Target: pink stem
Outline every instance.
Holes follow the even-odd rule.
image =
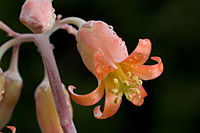
[[[16,37],[20,34],[18,33],[17,33],[14,31],[1,21],[0,22],[0,29],[1,29],[8,33],[9,36],[14,37]]]
[[[52,90],[55,103],[58,114],[62,128],[64,133],[74,133],[78,132],[76,130],[73,122],[67,105],[67,101],[65,100],[65,96],[62,88],[60,76],[59,74],[55,60],[50,42],[49,43],[49,38],[43,34],[37,34],[34,41],[39,49],[39,51],[41,55],[47,72]]]

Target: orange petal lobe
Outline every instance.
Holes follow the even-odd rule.
[[[151,50],[151,43],[149,39],[140,39],[136,48],[130,55],[127,59],[122,62],[124,62],[136,65],[142,65],[148,60]]]
[[[88,106],[95,104],[102,98],[104,93],[104,89],[102,85],[101,86],[101,82],[100,84],[95,90],[88,94],[82,95],[75,94],[73,90],[77,88],[73,86],[72,85],[68,86],[68,89],[71,94],[72,99],[77,103],[81,105]]]
[[[157,57],[151,57],[151,59],[157,61],[158,63],[154,65],[143,65],[137,69],[136,73],[137,72],[136,76],[137,74],[138,76],[138,77],[144,80],[150,80],[155,78],[159,76],[160,76],[163,71],[163,64],[161,60],[161,58]]]
[[[7,129],[8,127],[11,131],[12,129],[12,133],[16,133],[16,128],[13,126],[7,126]]]
[[[140,66],[122,63],[119,65],[126,71],[130,71],[135,75],[139,77],[140,79],[145,80],[150,80],[155,78],[159,76],[160,76],[160,75],[163,71],[163,64],[161,60],[161,58],[157,57],[151,57],[151,59],[157,61],[158,63],[154,65],[142,65]]]
[[[106,89],[106,95],[104,109],[103,113],[101,112],[100,107],[100,106],[95,107],[93,112],[95,117],[98,119],[105,119],[112,116],[116,113],[120,106],[122,98],[120,99],[119,103],[116,104],[114,101],[118,96],[113,94]]]
[[[139,93],[138,95],[134,93],[133,95],[132,93],[132,97],[133,97],[131,101],[134,105],[139,106],[141,106],[143,104],[144,100],[144,99],[147,95],[147,94],[143,87],[141,86],[140,85],[137,89],[140,91],[140,95]]]
[[[108,61],[104,55],[103,51],[100,49],[95,53],[94,58],[94,65],[96,73],[96,75],[99,81],[100,80],[101,80],[105,78],[108,74],[110,72],[116,69],[118,67],[116,66],[111,62]]]

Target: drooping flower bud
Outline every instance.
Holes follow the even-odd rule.
[[[54,11],[55,11],[50,0],[26,0],[22,8],[20,16],[20,21],[32,31],[35,33],[41,33],[46,31],[52,28],[52,27],[55,22],[56,14],[55,16]]]
[[[62,126],[61,128],[60,123],[53,97],[50,85],[48,80],[43,80],[43,81],[37,88],[35,94],[36,105],[37,113],[37,117],[40,128],[42,131],[42,133],[63,133]],[[72,117],[72,108],[70,98],[68,93],[64,87],[63,85],[63,89],[66,96],[67,103],[69,108],[68,108]]]
[[[5,80],[4,91],[3,89],[2,100],[0,102],[0,129],[2,129],[9,121],[13,112],[14,108],[16,105],[18,101],[20,95],[20,91],[22,87],[22,80],[18,72],[14,72],[9,70],[4,73]]]

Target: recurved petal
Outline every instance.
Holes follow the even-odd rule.
[[[132,94],[132,98],[133,97],[131,101],[134,105],[139,106],[141,106],[143,104],[144,100],[144,99],[147,95],[147,94],[144,88],[142,87],[144,86],[140,86],[137,88],[140,92],[140,94],[134,94],[136,93]]]
[[[103,113],[101,112],[100,107],[100,106],[95,107],[93,112],[95,117],[98,119],[105,119],[112,116],[116,113],[120,106],[122,98],[120,98],[118,103],[116,103],[114,102],[117,97],[118,99],[118,96],[113,94],[107,89],[106,90],[106,95],[104,109]]]
[[[100,80],[101,80],[105,78],[108,74],[110,72],[118,68],[117,67],[114,63],[110,62],[112,61],[109,62],[106,58],[102,50],[100,49],[95,53],[94,58],[94,65],[96,73],[96,75],[99,81]]]
[[[101,82],[99,85],[95,90],[88,94],[82,95],[75,94],[73,90],[77,88],[73,86],[72,85],[68,86],[68,89],[71,94],[72,99],[77,103],[81,105],[88,106],[95,104],[103,97],[104,91],[103,85],[101,85]]]
[[[151,57],[151,59],[157,61],[158,63],[154,65],[143,65],[137,69],[139,70],[135,71],[137,72],[138,77],[144,80],[150,80],[155,78],[159,76],[160,76],[163,71],[163,64],[161,60],[161,58],[157,57]]]
[[[132,52],[128,58],[123,61],[124,63],[128,63],[136,65],[142,65],[148,60],[151,50],[151,43],[149,39],[139,39],[138,45],[137,45],[136,49]]]
[[[157,57],[151,57],[151,59],[157,61],[158,63],[154,65],[144,65],[138,66],[131,64],[133,65],[122,63],[120,65],[123,69],[123,70],[127,71],[131,71],[134,75],[137,75],[140,79],[145,80],[150,80],[155,78],[159,76],[160,76],[163,71],[163,64],[161,60],[161,58]]]

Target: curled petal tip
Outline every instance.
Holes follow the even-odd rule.
[[[102,111],[101,113],[100,106],[95,107],[93,112],[95,117],[95,118],[100,119],[105,119],[112,116],[116,113],[120,106],[122,99],[115,95],[110,92],[108,91],[110,90],[106,90],[106,95],[104,107],[103,113]],[[115,101],[117,97],[118,101],[117,104]]]
[[[136,65],[142,65],[148,60],[151,50],[151,43],[149,39],[139,39],[138,45],[137,46],[133,52],[132,52],[128,58],[123,61],[125,63]]]
[[[95,90],[88,94],[82,95],[75,94],[73,90],[77,88],[73,86],[72,85],[68,86],[68,89],[71,94],[72,99],[77,103],[81,105],[88,106],[92,105],[96,103],[102,98],[104,93],[104,89],[102,85],[100,84]]]
[[[100,118],[101,118],[102,114],[101,110],[100,109],[100,105],[98,106],[96,106],[93,111],[93,113],[96,119],[97,117],[97,119]]]

